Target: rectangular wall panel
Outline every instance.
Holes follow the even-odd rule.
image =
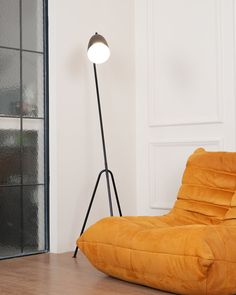
[[[221,118],[222,82],[221,70],[222,56],[221,35],[222,35],[221,22],[221,0],[153,0],[148,2],[148,74],[149,86],[148,90],[149,100],[149,125],[156,125],[200,124],[204,123],[221,122]]]
[[[182,175],[188,158],[191,153],[198,148],[202,147],[210,151],[216,151],[222,149],[222,142],[219,138],[214,140],[200,140],[182,141],[176,142],[172,141],[162,142],[156,142],[150,143],[149,148],[149,184],[150,208],[159,209],[168,209],[172,208],[176,199],[178,190],[181,184]]]

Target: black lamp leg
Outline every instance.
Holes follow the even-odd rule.
[[[95,196],[100,179],[102,174],[106,172],[105,168],[104,170],[103,170],[99,173],[95,186],[87,211],[85,218],[80,234],[80,236],[83,234],[85,227],[86,226],[89,215]],[[122,217],[122,213],[119,200],[118,195],[114,178],[113,174],[109,169],[108,172],[111,176],[113,187],[117,204],[118,209],[120,217],[121,215]],[[78,250],[78,246],[76,246],[76,248],[74,252],[73,258],[76,258]],[[113,216],[112,214],[111,216]]]
[[[106,170],[102,170],[99,174],[96,182],[92,196],[87,211],[85,218],[80,234],[80,236],[83,234],[88,218],[90,212],[94,199],[97,189],[102,173],[106,172],[104,171]],[[78,250],[78,246],[77,246],[74,253],[73,258],[77,258],[76,257]]]
[[[117,191],[115,182],[113,174],[109,169],[109,173],[111,176],[113,186],[116,199],[118,209],[120,217],[121,216],[122,216],[121,208],[120,205]]]
[[[76,248],[74,252],[73,258],[76,258],[78,250],[78,246],[76,246]]]
[[[106,170],[102,170],[99,174],[96,182],[94,190],[92,195],[91,200],[89,204],[89,205],[86,215],[82,228],[80,233],[80,237],[83,234],[87,221],[89,215],[94,199],[97,189],[102,173],[106,172],[104,171]]]

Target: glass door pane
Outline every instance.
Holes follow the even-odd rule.
[[[10,257],[44,252],[48,250],[48,144],[47,79],[47,55],[46,0],[0,0],[0,7],[0,163],[1,167],[0,174],[0,259]]]
[[[10,49],[2,48],[0,46],[0,106],[0,115],[13,116],[20,116],[20,51]],[[0,3],[0,11],[1,9],[1,1]],[[0,26],[0,33],[2,29]],[[1,15],[1,10],[0,13]]]

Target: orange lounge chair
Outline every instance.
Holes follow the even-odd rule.
[[[111,217],[103,219],[90,227],[77,241],[77,245],[97,269],[107,274],[117,278],[178,294],[199,295],[217,295],[236,294],[236,153],[224,152],[207,152],[202,149],[197,149],[188,160],[176,202],[173,209],[165,216]]]

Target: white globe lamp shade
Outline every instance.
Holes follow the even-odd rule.
[[[109,59],[110,55],[110,50],[106,40],[105,39],[102,35],[96,33],[96,34],[91,37],[89,41],[87,53],[89,60],[95,64],[100,64],[105,62]]]

